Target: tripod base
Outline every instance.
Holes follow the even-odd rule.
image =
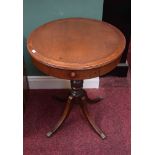
[[[81,108],[83,113],[90,124],[96,133],[103,139],[105,138],[105,134],[103,132],[95,123],[92,119],[88,111],[87,107],[87,103],[95,103],[100,101],[101,99],[102,98],[97,98],[93,100],[89,99],[87,95],[86,91],[83,90],[83,80],[74,80],[72,81],[71,82],[71,91],[66,103],[64,110],[59,120],[52,130],[47,133],[47,137],[50,137],[56,132],[66,119],[68,117],[72,107],[73,101],[76,99],[80,105]]]

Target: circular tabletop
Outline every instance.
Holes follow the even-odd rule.
[[[108,23],[92,19],[80,18],[69,18],[65,19],[61,19],[49,22],[35,29],[30,35],[27,42],[27,46],[34,63],[41,70],[47,74],[62,78],[66,78],[67,77],[55,75],[54,70],[60,71],[58,70],[68,71],[75,71],[83,72],[87,70],[92,70],[100,68],[100,72],[103,67],[112,64],[116,59],[118,64],[119,60],[125,47],[125,39],[122,33],[115,27]],[[92,76],[86,77],[82,78],[89,78],[97,76],[102,73],[96,73],[97,74]],[[108,72],[114,68],[114,64],[113,67],[109,68]],[[117,65],[115,61],[115,67]]]

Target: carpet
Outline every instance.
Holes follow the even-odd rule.
[[[59,118],[64,106],[64,103],[59,102],[51,97],[54,95],[64,95],[69,90],[30,90],[25,112],[24,115],[24,155],[129,155],[131,154],[130,143],[131,145],[130,136],[130,126],[131,128],[130,119],[130,79],[128,75],[128,78],[108,77],[102,78],[100,81],[100,89],[87,89],[88,96],[91,98],[98,96],[104,97],[103,100],[96,104],[89,104],[88,108],[92,116],[96,123],[104,132],[107,136],[105,140],[102,140],[92,129],[81,112],[78,104],[74,104],[71,112],[69,116],[63,125],[53,137],[49,138],[46,137],[46,133],[52,128]]]

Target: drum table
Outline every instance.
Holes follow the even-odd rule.
[[[52,76],[63,79],[67,79],[71,81],[71,90],[65,105],[63,113],[58,122],[53,129],[49,132],[47,134],[48,137],[52,136],[62,124],[70,113],[71,108],[74,101],[78,102],[85,116],[92,127],[99,136],[103,139],[105,138],[105,134],[103,132],[95,123],[91,118],[89,113],[87,109],[87,103],[95,103],[101,100],[101,98],[97,98],[93,100],[89,99],[86,92],[83,88],[83,80],[100,76],[105,74],[109,72],[116,67],[120,60],[123,51],[125,47],[125,39],[122,33],[116,28],[108,23],[92,19],[82,18],[68,18],[64,19],[61,19],[49,22],[37,28],[32,32],[28,38],[27,43],[27,47],[32,59],[32,61],[37,68],[46,74]]]

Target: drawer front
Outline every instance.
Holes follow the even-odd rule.
[[[63,79],[74,80],[81,80],[88,79],[100,76],[105,74],[109,72],[115,68],[119,62],[120,61],[120,57],[118,58],[112,62],[106,65],[99,67],[90,69],[82,70],[70,70],[60,69],[48,66],[44,64],[43,64],[36,60],[32,58],[32,61],[35,66],[44,73],[50,76],[52,76]]]

